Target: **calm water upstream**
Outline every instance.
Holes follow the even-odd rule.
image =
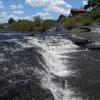
[[[61,33],[53,35],[54,34],[48,34],[43,36],[38,34],[39,35],[30,36],[26,35],[29,33],[24,33],[12,31],[1,31],[0,34],[0,100],[100,100],[100,51],[95,50],[93,51],[80,49],[77,45],[73,44],[71,40],[64,38],[63,34]]]

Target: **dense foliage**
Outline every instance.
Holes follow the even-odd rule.
[[[84,8],[87,9],[92,9],[93,10],[97,8],[100,8],[100,0],[88,0],[87,6],[86,4]]]
[[[1,23],[0,25],[0,29],[3,29],[3,25]]]
[[[33,21],[27,20],[19,20],[15,22],[14,22],[11,24],[9,24],[11,29],[17,30],[30,31],[44,31],[51,26],[55,24],[53,23],[56,21],[49,19],[51,20],[47,19],[49,20],[43,20],[39,17],[41,16],[38,16],[34,17]],[[8,23],[9,23],[9,22],[8,21]]]
[[[36,16],[32,19],[34,19],[34,23],[37,27],[38,26],[41,24],[42,20],[40,16]]]
[[[19,30],[28,31],[34,31],[34,25],[32,21],[24,20],[20,20],[16,22],[11,24],[10,27],[11,28],[15,30]]]
[[[55,21],[50,19],[46,19],[48,20],[44,20],[41,24],[40,27],[40,31],[47,31],[45,30],[52,26],[54,25]]]
[[[14,18],[10,18],[8,21],[9,24],[11,24],[15,22],[16,22]]]

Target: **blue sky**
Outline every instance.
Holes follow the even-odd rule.
[[[7,22],[8,19],[12,17],[18,20],[19,19],[31,19],[35,16],[39,15],[40,16],[44,19],[51,19],[49,18],[57,19],[60,14],[62,14],[68,16],[70,12],[70,9],[73,8],[80,8],[84,6],[86,4],[87,0],[0,0],[0,23]]]

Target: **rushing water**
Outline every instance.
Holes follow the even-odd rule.
[[[38,35],[30,36],[26,35],[29,33],[23,33],[11,31],[12,32],[6,31],[2,31],[0,34],[0,100],[100,100],[100,77],[99,79],[100,73],[100,53],[99,51],[95,51],[83,50],[72,42],[72,41],[64,37],[62,33],[43,35]]]

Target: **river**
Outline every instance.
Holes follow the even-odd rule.
[[[63,34],[59,32],[56,34],[51,34],[52,32],[49,33],[44,35],[36,34],[34,36],[30,35],[27,35],[29,34],[24,32],[10,31],[1,31],[0,34],[0,100],[100,100],[100,51],[98,50],[94,50],[94,51],[86,49],[85,50],[76,45],[70,40],[64,37],[64,34]]]

